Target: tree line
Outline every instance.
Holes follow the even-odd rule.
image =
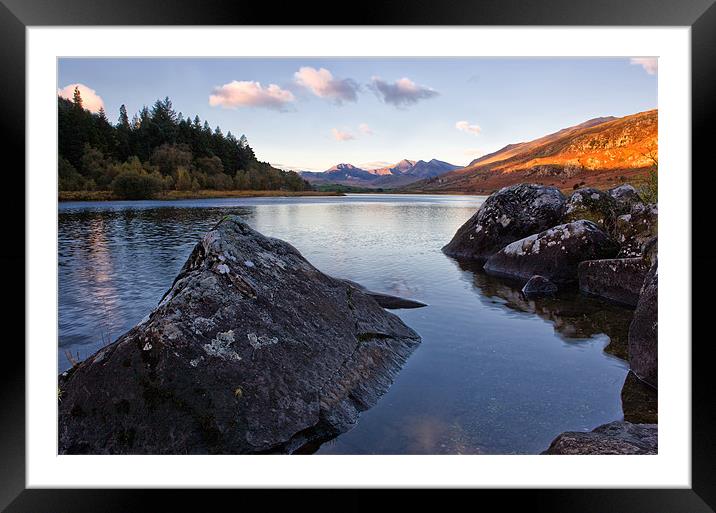
[[[64,191],[110,190],[118,197],[130,199],[148,198],[168,190],[195,191],[202,189],[227,190],[282,190],[295,191],[310,190],[312,186],[295,172],[276,169],[267,163],[258,161],[245,136],[236,137],[230,132],[224,135],[218,125],[213,131],[207,121],[202,122],[197,115],[192,119],[174,111],[170,98],[156,101],[151,108],[143,107],[130,121],[125,105],[120,106],[117,124],[111,124],[102,107],[96,115],[84,108],[80,92],[76,87],[72,101],[58,96],[58,116],[59,190]]]

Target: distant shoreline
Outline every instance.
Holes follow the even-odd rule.
[[[249,198],[256,197],[291,197],[314,196],[346,196],[341,192],[299,191],[290,191],[268,190],[264,191],[246,190],[223,191],[217,190],[200,190],[198,191],[170,191],[156,195],[151,198],[137,199],[141,201],[148,200],[156,200],[165,201],[191,199]],[[111,191],[59,191],[58,196],[58,202],[91,201],[133,201],[128,199],[116,197]]]

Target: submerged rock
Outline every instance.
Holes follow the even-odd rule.
[[[366,294],[373,299],[382,307],[389,310],[396,309],[408,309],[421,308],[427,306],[426,304],[418,301],[387,294],[380,293],[372,291],[367,291]]]
[[[554,295],[558,291],[558,287],[548,279],[543,276],[535,275],[530,278],[521,290],[522,294],[527,298],[534,298]]]
[[[526,298],[512,280],[505,280],[489,275],[472,263],[463,261],[458,264],[460,268],[472,274],[472,283],[477,293],[477,299],[489,308],[496,308],[535,315],[552,324],[556,335],[569,344],[581,344],[596,335],[604,334],[611,340],[604,351],[627,360],[627,344],[629,324],[633,316],[633,312],[619,305],[586,296],[571,288],[560,291],[559,295],[536,298]]]
[[[625,259],[613,259],[591,260],[581,262],[578,267],[579,289],[584,293],[618,303],[633,307],[637,305],[644,280],[649,269],[649,263],[643,258],[627,258]]]
[[[559,286],[577,281],[577,268],[581,261],[614,257],[618,250],[616,244],[593,222],[586,220],[581,220],[557,226],[514,242],[510,244],[488,259],[483,269],[490,274],[523,280],[527,280],[534,275],[541,275]]]
[[[574,191],[567,201],[564,217],[562,222],[566,223],[581,220],[588,220],[593,222],[603,230],[608,231],[613,227],[616,215],[616,202],[612,196],[602,191],[592,188],[584,188]]]
[[[635,188],[632,185],[624,184],[608,190],[607,193],[615,202],[616,210],[619,215],[630,212],[634,205],[638,203],[642,203],[642,200]]]
[[[658,386],[658,270],[658,260],[655,256],[655,260],[646,276],[632,321],[630,325],[628,339],[628,349],[630,366],[637,376],[654,387]]]
[[[357,288],[362,291],[367,295],[371,297],[382,307],[386,309],[408,309],[421,308],[427,306],[427,304],[414,300],[388,294],[371,291],[367,289],[363,286],[353,281],[346,279],[341,279],[346,283]]]
[[[553,440],[549,447],[543,454],[587,455],[591,454],[614,455],[658,454],[658,426],[654,424],[635,424],[623,421],[616,421],[596,427],[592,432],[566,432],[559,435]]]
[[[140,324],[60,377],[59,453],[152,454],[292,452],[308,442],[332,437],[352,426],[359,413],[375,403],[421,339],[417,334],[359,289],[319,272],[288,243],[261,235],[235,216],[228,216],[207,233],[196,247],[157,308]]]
[[[474,260],[482,262],[508,244],[524,237],[544,230],[559,223],[564,211],[566,199],[557,188],[531,184],[520,184],[503,188],[489,196],[477,212],[464,224],[460,227],[450,242],[442,248],[444,253],[455,258]]]
[[[642,256],[644,245],[657,236],[658,228],[658,207],[654,204],[650,204],[636,203],[628,213],[618,216],[612,233],[614,238],[620,246],[619,258],[623,258],[638,257]]]
[[[622,408],[624,416],[624,420],[633,423],[641,423],[656,424],[658,421],[658,393],[657,389],[645,383],[637,377],[631,370],[627,375],[621,392]]]

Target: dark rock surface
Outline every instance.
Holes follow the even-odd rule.
[[[366,294],[373,299],[382,307],[386,309],[408,309],[421,308],[427,306],[426,304],[418,301],[387,294],[380,293],[372,291],[367,291]]]
[[[618,257],[623,258],[637,257],[642,256],[642,252],[644,245],[657,235],[658,229],[658,205],[637,203],[632,208],[629,213],[618,216],[616,220],[612,235],[621,248]]]
[[[641,381],[631,370],[627,375],[621,392],[622,408],[625,422],[655,424],[658,422],[658,393],[657,389]]]
[[[639,300],[629,329],[628,342],[629,362],[632,370],[642,379],[654,387],[658,387],[658,342],[658,260],[656,258],[645,279]]]
[[[426,304],[418,301],[378,292],[370,291],[363,286],[353,281],[346,279],[341,279],[346,283],[355,287],[362,291],[367,295],[371,297],[382,307],[388,309],[410,309],[419,308],[427,306]]]
[[[642,248],[642,256],[648,263],[649,267],[655,263],[658,255],[658,237],[655,236],[647,241]]]
[[[144,453],[159,454],[291,452],[312,440],[329,438],[351,427],[360,412],[372,406],[390,385],[396,373],[421,340],[418,335],[361,290],[317,271],[291,244],[259,234],[235,217],[229,215],[202,238],[156,309],[137,326],[60,377],[59,453]]]
[[[558,291],[558,287],[548,279],[543,276],[535,275],[530,278],[521,290],[522,294],[527,298],[532,298],[549,296],[553,295]]]
[[[616,421],[596,427],[592,432],[566,432],[559,435],[554,439],[547,450],[541,454],[585,455],[590,454],[632,455],[639,454],[658,454],[658,426],[654,424],[637,424],[621,421]]]
[[[567,223],[580,220],[588,220],[593,222],[603,230],[608,232],[613,227],[616,216],[616,201],[612,196],[605,192],[592,188],[583,188],[577,190],[572,193],[567,202],[564,216],[562,222]]]
[[[488,259],[483,269],[490,274],[526,280],[535,275],[540,275],[550,280],[558,286],[578,281],[577,270],[580,261],[608,258],[616,256],[618,248],[608,235],[592,222],[585,219],[557,226],[514,242],[510,244]]]
[[[630,212],[634,205],[638,203],[644,203],[636,190],[632,185],[624,184],[608,190],[607,194],[614,199],[617,213],[620,215]]]
[[[566,199],[557,188],[532,184],[520,184],[501,189],[489,196],[483,205],[464,225],[460,227],[450,242],[442,248],[444,253],[457,259],[467,259],[483,262],[492,255],[510,243],[558,224],[563,215]]]
[[[649,263],[643,258],[627,258],[625,259],[613,259],[591,260],[581,262],[578,267],[579,289],[584,293],[629,306],[636,307],[644,280],[649,269]]]

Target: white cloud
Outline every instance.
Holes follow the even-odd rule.
[[[657,74],[658,70],[658,58],[652,57],[645,58],[630,58],[630,64],[635,65],[641,65],[648,74],[653,75]]]
[[[455,125],[456,129],[469,133],[476,135],[480,134],[481,130],[480,126],[475,124],[471,124],[467,121],[458,121]]]
[[[465,156],[477,158],[483,156],[485,153],[485,151],[481,149],[467,149],[463,152]]]
[[[96,92],[96,91],[81,83],[76,83],[74,84],[70,84],[61,89],[58,89],[58,96],[69,100],[73,100],[74,90],[76,86],[80,93],[82,99],[83,107],[88,110],[94,113],[100,112],[98,111],[105,106],[103,100]]]
[[[209,98],[209,104],[212,106],[220,106],[226,108],[234,108],[246,106],[253,107],[260,107],[279,110],[284,110],[287,105],[295,100],[294,94],[273,83],[264,88],[260,82],[252,81],[234,81],[215,88]]]
[[[374,134],[373,130],[369,127],[369,125],[365,123],[361,123],[358,128],[360,132],[366,135],[372,135]]]
[[[366,162],[358,164],[358,167],[368,170],[375,169],[379,169],[389,167],[395,164],[395,162],[381,161],[372,161],[370,162]]]
[[[325,170],[325,168],[317,168],[308,166],[277,163],[271,162],[272,167],[287,171],[293,171],[297,172],[302,171],[319,172]]]
[[[353,102],[357,101],[357,92],[359,88],[358,84],[351,79],[338,79],[334,78],[331,72],[324,68],[317,69],[310,67],[301,67],[294,75],[296,83],[310,90],[318,97],[331,99],[339,104],[345,101]]]
[[[372,77],[372,88],[385,103],[391,104],[397,107],[403,107],[417,103],[419,100],[431,98],[439,94],[437,91],[425,86],[418,85],[408,78],[402,78],[393,83],[390,83],[376,76]]]
[[[347,131],[340,130],[336,128],[332,128],[331,131],[333,138],[338,141],[346,141],[355,139],[354,135]]]

